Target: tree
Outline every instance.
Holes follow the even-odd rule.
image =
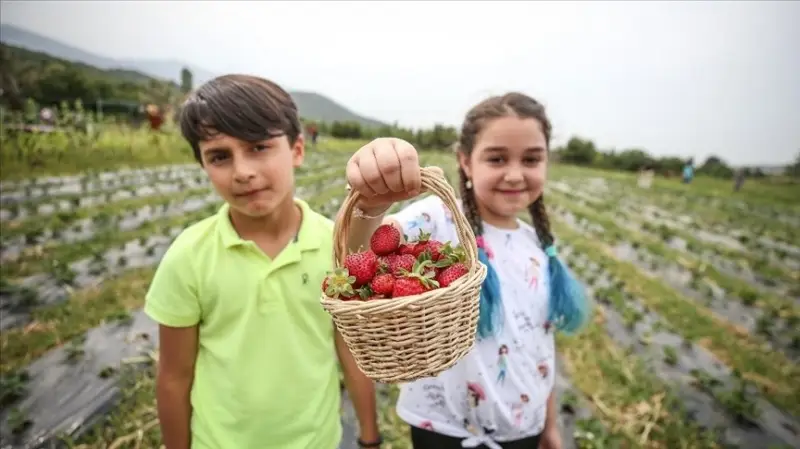
[[[788,166],[786,171],[789,176],[800,178],[800,151],[798,151],[794,163]]]
[[[180,89],[183,94],[188,94],[192,90],[193,86],[193,76],[191,72],[187,67],[183,67],[181,71],[181,82]]]
[[[705,175],[723,178],[729,178],[733,176],[733,169],[719,157],[711,155],[707,158],[705,162],[701,165],[697,171]]]
[[[578,137],[571,137],[567,144],[559,153],[559,157],[561,161],[582,165],[589,165],[594,161],[598,154],[598,152],[594,144],[591,140],[585,139]]]

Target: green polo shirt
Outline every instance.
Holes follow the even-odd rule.
[[[295,199],[304,216],[297,237],[272,261],[252,242],[241,239],[230,222],[227,203],[217,214],[186,228],[174,241],[161,260],[146,297],[145,312],[158,323],[176,327],[199,325],[199,347],[191,396],[193,449],[335,449],[341,437],[339,381],[332,320],[319,303],[321,285],[326,272],[332,265],[333,221],[313,211],[303,200]]]

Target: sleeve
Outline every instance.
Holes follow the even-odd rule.
[[[152,319],[160,324],[173,327],[188,327],[200,323],[201,310],[195,273],[194,274],[190,248],[176,240],[165,253],[157,268],[145,298],[145,313]]]
[[[429,233],[432,238],[439,240],[446,234],[446,218],[445,211],[446,207],[440,198],[435,195],[431,194],[426,197],[413,202],[387,217],[397,221],[401,226],[403,232],[407,238],[405,240],[415,240],[421,231]]]

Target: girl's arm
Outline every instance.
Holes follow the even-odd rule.
[[[555,388],[554,387],[548,398],[546,409],[546,414],[545,431],[548,431],[549,429],[553,429],[557,431],[557,424],[558,414],[557,409]]]

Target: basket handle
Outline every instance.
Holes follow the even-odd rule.
[[[429,191],[437,195],[451,211],[459,241],[464,248],[470,272],[477,269],[476,263],[478,259],[476,238],[468,221],[456,204],[456,198],[454,190],[444,177],[441,171],[428,167],[421,167],[420,171],[422,188],[423,192]],[[343,209],[334,224],[334,246],[333,250],[334,264],[339,267],[344,266],[344,260],[347,254],[347,242],[352,214],[360,195],[356,190],[350,190],[343,204]]]

